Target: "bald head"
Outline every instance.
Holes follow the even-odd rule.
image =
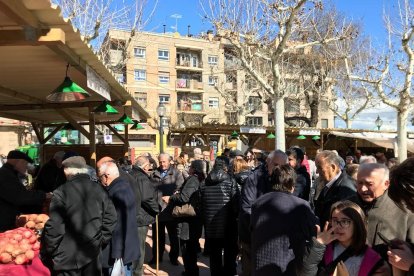
[[[119,170],[116,164],[112,158],[108,157],[104,157],[99,160],[97,164],[98,173],[98,177],[101,182],[103,186],[109,186],[113,181],[115,179],[120,176]]]
[[[97,165],[97,169],[98,168],[103,164],[107,162],[114,162],[116,161],[112,158],[108,156],[106,156],[102,158],[97,162],[96,167]]]

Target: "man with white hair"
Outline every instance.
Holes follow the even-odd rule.
[[[389,181],[389,170],[384,164],[376,163],[366,163],[360,165],[357,176],[357,187],[358,195],[352,200],[360,205],[366,214],[367,218],[367,243],[375,249],[384,259],[388,259],[386,254],[388,247],[378,235],[379,232],[389,240],[397,239],[413,243],[414,239],[414,214],[411,212],[406,212],[401,209],[392,201],[388,195]]]
[[[138,260],[140,255],[136,218],[136,203],[134,193],[129,182],[120,176],[120,172],[115,162],[108,157],[104,157],[97,162],[98,177],[107,192],[115,207],[118,219],[114,230],[112,233],[112,238],[109,245],[103,249],[103,264],[104,275],[110,275],[115,261],[121,258],[124,264],[125,275],[131,275],[132,263]]]
[[[37,176],[34,185],[34,189],[46,192],[51,192],[61,185],[66,182],[65,175],[63,172],[62,166],[62,162],[65,152],[63,151],[59,151],[54,154],[53,158],[43,165],[40,170]]]
[[[179,190],[184,181],[183,174],[170,165],[170,155],[166,153],[161,153],[159,156],[159,166],[152,175],[152,179],[156,187],[158,198],[158,202],[162,210],[159,217],[158,237],[155,233],[156,225],[152,224],[153,236],[153,245],[157,245],[157,238],[159,238],[158,249],[159,247],[159,262],[162,261],[165,248],[165,228],[167,228],[171,249],[169,253],[170,262],[174,265],[178,265],[179,248],[178,229],[178,222],[172,217],[170,207],[172,206],[167,204],[167,198]],[[153,257],[149,264],[156,264],[156,246],[152,246]]]
[[[52,264],[53,275],[101,275],[102,269],[100,258],[101,252],[101,247],[109,243],[111,236],[116,224],[117,216],[115,209],[105,190],[97,183],[90,180],[85,159],[80,156],[74,156],[66,159],[62,162],[63,170],[67,179],[66,183],[55,190],[51,201],[49,219],[45,225],[42,242],[42,258],[44,262]]]

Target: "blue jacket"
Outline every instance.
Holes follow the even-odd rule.
[[[112,234],[112,239],[108,246],[105,247],[103,251],[103,261],[102,263],[103,267],[112,267],[116,258],[122,258],[125,265],[128,264],[139,259],[140,254],[138,237],[136,215],[136,205],[134,193],[129,183],[120,177],[117,177],[107,188],[108,193],[116,209],[118,220],[115,229]]]

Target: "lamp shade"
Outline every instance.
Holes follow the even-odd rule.
[[[159,117],[163,117],[165,116],[167,111],[165,105],[162,103],[160,103],[157,108],[157,113]]]
[[[47,100],[51,102],[68,102],[84,100],[86,98],[90,96],[88,92],[74,82],[68,77],[66,76],[63,82],[50,94],[46,97]]]
[[[128,116],[124,113],[122,117],[117,120],[117,122],[119,122],[125,124],[134,124],[133,120]]]
[[[296,139],[303,140],[307,138],[303,135],[299,135]]]
[[[320,136],[316,135],[312,137],[312,140],[320,140]]]
[[[132,125],[130,129],[141,130],[141,129],[145,129],[137,120],[133,120],[134,124]]]
[[[272,133],[268,134],[267,137],[269,139],[273,139],[277,137]]]
[[[95,113],[110,114],[118,114],[119,112],[113,107],[105,100],[104,100],[100,105],[95,108],[93,112]]]
[[[239,136],[239,134],[235,131],[233,131],[231,135],[232,138],[238,138]]]

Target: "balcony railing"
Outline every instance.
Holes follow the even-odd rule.
[[[203,68],[203,65],[201,61],[199,61],[195,64],[194,65],[193,61],[183,60],[177,58],[176,61],[176,66],[178,66],[192,68],[198,69]]]
[[[199,90],[203,90],[203,83],[199,81],[195,80],[181,79],[177,79],[176,84],[176,88],[179,89],[188,89]]]
[[[186,111],[199,112],[203,112],[203,105],[200,100],[200,103],[192,101],[194,102],[180,100],[178,103],[177,107],[177,111]]]

